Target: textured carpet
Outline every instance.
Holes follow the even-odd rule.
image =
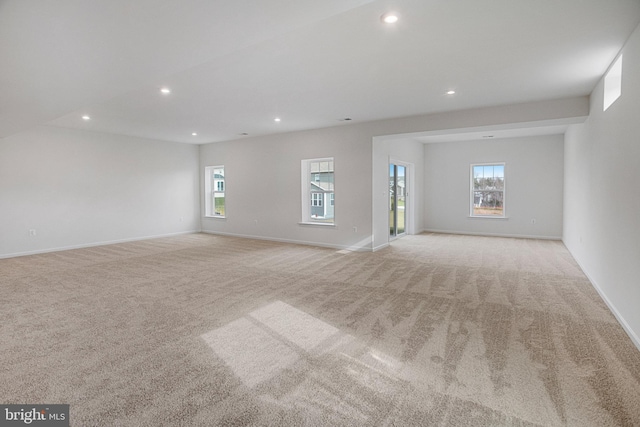
[[[70,403],[72,426],[351,425],[414,426],[640,426],[640,355],[561,242],[432,234],[409,236],[376,253],[344,253],[329,249],[199,234],[189,235],[0,260],[0,403]]]

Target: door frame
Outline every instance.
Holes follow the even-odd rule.
[[[397,165],[405,167],[405,229],[404,233],[392,237],[388,231],[387,236],[389,242],[407,235],[413,234],[413,193],[414,171],[414,164],[391,157],[389,157],[387,166],[386,167],[386,175],[389,176],[390,166],[393,165]],[[389,206],[390,194],[387,201],[387,230],[391,229],[389,210]]]

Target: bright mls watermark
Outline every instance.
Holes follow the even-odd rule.
[[[30,425],[28,426],[51,427],[69,427],[69,404],[63,404],[40,405],[28,404],[22,405],[18,404],[10,404],[6,405],[0,405],[0,427],[19,426]]]

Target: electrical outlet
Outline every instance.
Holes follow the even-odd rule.
[[[357,228],[355,225],[353,228],[354,233],[357,233]]]
[[[36,229],[29,229],[29,236],[32,237],[36,236]]]

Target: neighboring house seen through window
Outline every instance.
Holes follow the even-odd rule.
[[[334,179],[334,163],[333,158],[324,158],[322,159],[302,160],[302,198],[303,202],[302,211],[302,222],[323,223],[334,224],[334,194],[335,190]]]
[[[505,217],[505,163],[495,163],[493,164],[471,164],[471,198],[470,215],[473,217]]]
[[[205,168],[205,216],[210,217],[226,217],[225,196],[225,179],[224,166],[210,166]]]

